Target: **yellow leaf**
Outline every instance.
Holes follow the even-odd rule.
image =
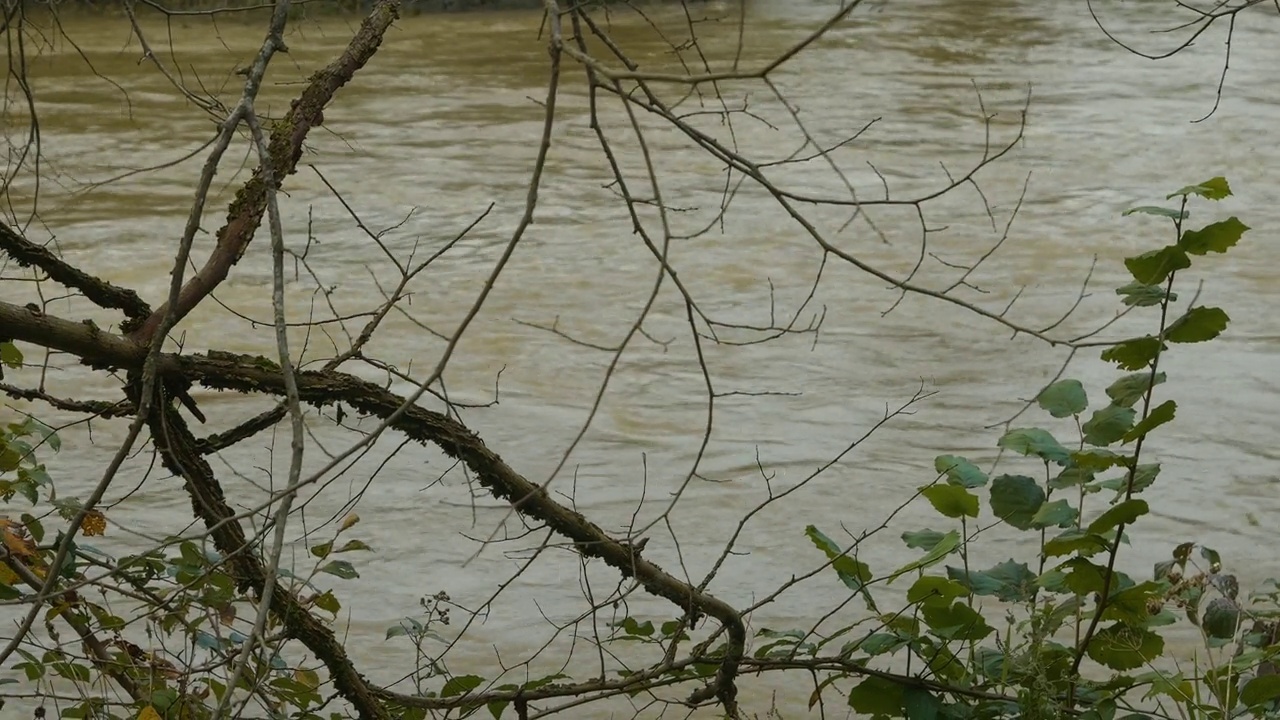
[[[36,556],[37,550],[35,545],[26,534],[22,525],[6,518],[0,518],[0,538],[13,556],[20,559],[31,560]]]
[[[340,528],[340,532],[348,530],[357,523],[358,523],[360,519],[358,515],[354,513],[351,513],[344,517]]]
[[[158,711],[151,705],[147,705],[139,712],[136,720],[162,720],[162,718]]]
[[[95,509],[87,513],[81,524],[81,531],[86,536],[100,536],[104,535],[107,523],[105,516],[99,511]]]
[[[319,675],[313,670],[299,668],[295,671],[294,676],[295,680],[313,690],[319,687]]]

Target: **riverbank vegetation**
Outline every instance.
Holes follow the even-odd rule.
[[[1195,381],[1169,370],[1168,357],[1230,331],[1232,309],[1199,302],[1223,256],[1251,240],[1248,213],[1232,214],[1229,177],[1152,178],[1152,200],[1116,217],[1116,233],[1159,225],[1163,239],[1124,258],[1125,283],[1105,290],[1115,306],[1084,331],[1068,330],[1085,298],[1103,291],[1088,276],[1053,324],[1020,321],[1014,302],[990,302],[974,276],[1009,241],[1021,198],[1000,218],[981,189],[984,171],[1017,155],[1027,119],[1001,124],[983,109],[984,146],[969,167],[945,171],[927,191],[900,195],[878,167],[876,193],[851,183],[833,146],[822,146],[773,81],[773,73],[868,7],[848,1],[767,66],[747,67],[702,56],[692,10],[685,39],[670,40],[684,71],[653,70],[631,57],[598,8],[547,1],[541,28],[550,72],[525,202],[452,326],[441,331],[418,322],[424,351],[411,365],[378,358],[377,339],[394,317],[411,318],[450,256],[490,211],[479,207],[472,225],[434,229],[406,250],[367,223],[307,143],[314,134],[343,132],[324,112],[342,104],[395,26],[399,3],[380,0],[351,32],[347,46],[298,86],[288,110],[267,122],[256,102],[285,51],[292,3],[274,2],[258,53],[238,68],[233,92],[192,81],[170,50],[140,54],[192,111],[215,122],[192,175],[188,218],[157,251],[173,257],[163,294],[126,288],[95,273],[92,252],[67,260],[42,201],[41,81],[11,59],[0,316],[0,389],[11,399],[0,434],[0,600],[11,628],[0,641],[0,682],[7,711],[38,717],[203,720],[207,718],[668,717],[1056,718],[1221,720],[1280,716],[1280,583],[1243,588],[1232,570],[1251,559],[1221,556],[1192,533],[1167,539],[1165,559],[1143,574],[1122,571],[1133,529],[1147,520],[1165,482],[1158,439],[1170,423],[1188,422],[1169,389]],[[725,585],[747,548],[767,543],[758,521],[819,487],[840,465],[857,465],[860,445],[929,400],[923,387],[802,478],[780,485],[757,457],[759,501],[695,563],[670,518],[716,496],[689,491],[702,480],[701,451],[657,512],[617,529],[576,497],[572,455],[628,353],[641,342],[686,349],[702,385],[703,447],[711,441],[717,404],[746,393],[721,387],[710,355],[768,342],[822,342],[823,313],[810,300],[762,309],[760,322],[722,313],[682,276],[672,215],[688,210],[667,194],[650,144],[654,121],[719,167],[724,215],[747,186],[787,212],[816,257],[815,291],[830,264],[895,290],[889,314],[905,299],[963,311],[979,332],[1029,337],[1064,352],[1056,377],[1008,391],[1030,396],[1022,410],[993,430],[983,456],[938,449],[886,517],[861,516],[854,487],[843,527],[797,524],[812,549],[782,584],[754,586],[750,577]],[[649,255],[652,290],[608,345],[545,322],[540,331],[605,358],[596,398],[553,471],[521,466],[483,426],[488,404],[458,401],[444,380],[467,346],[463,339],[516,252],[536,252],[528,241],[571,82],[590,98],[590,121],[574,129],[596,145],[633,238]],[[450,593],[451,579],[478,566],[436,567],[401,554],[395,573],[428,589],[416,608],[395,608],[372,648],[355,648],[359,600],[380,594],[361,575],[378,550],[361,531],[380,520],[360,513],[360,494],[327,519],[304,511],[318,497],[382,479],[352,467],[372,446],[384,440],[430,449],[464,477],[451,487],[469,502],[498,501],[505,519],[478,521],[466,536],[416,527],[420,543],[465,544],[472,556],[507,553],[488,599],[464,603]],[[313,167],[369,250],[396,270],[377,278],[384,303],[340,313],[316,237],[288,211],[291,183]],[[546,645],[518,658],[488,652],[482,626],[499,596],[522,593],[529,566],[565,562],[582,597],[573,607],[537,608],[523,622],[551,627]],[[259,262],[272,317],[238,319],[247,335],[265,327],[261,353],[244,353],[229,337],[185,338],[183,320],[218,309],[220,289]],[[979,199],[999,239],[967,260],[922,271],[939,201],[967,191]],[[732,127],[756,117],[726,89],[749,82],[787,107],[798,148],[778,158],[738,147]],[[861,243],[883,241],[875,214],[890,207],[913,212],[921,262],[903,272],[873,264],[830,224],[857,228]],[[123,506],[166,484],[180,486],[190,508],[186,524],[128,524]],[[56,31],[7,2],[4,30],[18,57]],[[110,461],[80,491],[61,463],[88,443],[111,443]],[[683,334],[669,339],[651,333],[655,303],[666,293],[676,298]],[[822,195],[787,183],[788,170],[831,172],[848,192]],[[261,411],[226,423],[214,418],[212,394],[260,399]],[[1244,3],[1198,14],[1195,28],[1242,21],[1266,3]],[[392,677],[361,665],[385,646],[415,659]],[[804,608],[805,622],[783,628],[759,623],[760,611],[791,603]],[[618,481],[638,483],[635,448],[619,442]],[[254,443],[270,447],[271,465],[250,469],[235,454]],[[1197,638],[1194,658],[1176,656],[1164,640],[1171,631]],[[873,547],[904,545],[910,561],[884,566]],[[131,15],[121,21],[145,48],[161,47]],[[234,195],[222,210],[212,208],[219,169]],[[312,290],[310,310],[286,302],[290,284]],[[928,526],[901,526],[906,507],[930,512]],[[120,469],[137,456],[155,458],[141,478]],[[92,305],[117,319],[103,326],[76,313]],[[323,443],[320,427],[347,431],[344,447]],[[236,173],[235,148],[253,159]]]

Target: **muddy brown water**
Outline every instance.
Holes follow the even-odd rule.
[[[913,1],[872,3],[778,72],[777,82],[817,140],[829,146],[876,122],[835,156],[865,198],[881,192],[872,162],[898,195],[929,192],[982,155],[981,93],[996,144],[1012,138],[1029,87],[1033,94],[1024,142],[977,177],[1001,228],[1030,173],[1028,195],[1006,243],[976,272],[969,300],[998,311],[1022,291],[1009,316],[1028,325],[1049,325],[1073,302],[1096,254],[1091,294],[1058,332],[1065,337],[1093,328],[1117,308],[1111,289],[1127,280],[1120,259],[1164,241],[1159,224],[1119,214],[1189,182],[1227,174],[1238,196],[1192,219],[1237,213],[1253,228],[1236,251],[1204,260],[1201,302],[1222,305],[1234,320],[1227,335],[1209,345],[1177,347],[1165,363],[1179,416],[1147,446],[1165,468],[1120,565],[1140,577],[1182,540],[1216,547],[1247,588],[1280,573],[1276,552],[1280,323],[1275,316],[1280,108],[1274,97],[1276,16],[1260,13],[1240,27],[1218,113],[1196,124],[1215,102],[1223,35],[1212,33],[1189,52],[1153,64],[1126,53],[1098,33],[1083,3]],[[1065,353],[938,300],[898,296],[882,282],[835,261],[827,267],[812,307],[826,310],[821,332],[761,344],[702,348],[720,397],[697,477],[685,485],[707,421],[706,390],[679,298],[667,284],[644,329],[666,345],[637,338],[623,358],[593,422],[551,487],[610,533],[657,520],[683,487],[667,523],[653,525],[646,557],[700,580],[746,514],[774,491],[799,483],[922,387],[933,394],[879,430],[817,479],[751,519],[710,590],[745,607],[822,560],[802,532],[810,522],[839,537],[873,528],[933,476],[932,457],[953,452],[990,464],[1002,422],[1057,371]],[[401,257],[431,253],[494,205],[477,227],[417,282],[410,313],[433,329],[450,330],[473,301],[519,218],[541,127],[547,68],[537,14],[515,12],[407,19],[396,26],[376,60],[339,94],[283,200],[288,243],[307,252],[315,277],[289,268],[292,319],[329,316],[324,287],[339,314],[364,312],[380,301],[394,270],[307,165],[315,164],[371,228],[390,228],[383,242]],[[597,345],[618,343],[653,287],[654,261],[631,229],[590,128],[579,76],[568,73],[535,222],[449,365],[445,378],[453,400],[495,406],[463,410],[464,420],[527,478],[546,481],[581,428],[606,372],[609,356],[520,322],[551,325]],[[139,57],[123,26],[101,18],[68,19],[66,29],[104,81],[61,39],[31,63],[44,147],[36,238],[51,230],[68,258],[159,303],[202,157],[105,183],[132,170],[180,161],[212,136],[212,125]],[[347,533],[376,549],[350,557],[361,578],[330,583],[345,607],[341,627],[362,670],[383,682],[404,676],[414,656],[403,640],[384,641],[384,631],[440,590],[466,608],[479,608],[540,541],[441,456],[387,437],[308,495],[285,558],[303,573],[311,564],[302,535],[317,543],[333,535],[333,517],[354,509],[363,520]],[[771,293],[781,318],[807,295],[821,258],[812,240],[758,189],[736,196],[720,228],[672,244],[672,260],[706,312],[728,323],[768,324]],[[573,641],[564,625],[616,588],[617,575],[553,545],[489,606],[445,659],[454,673],[485,673]],[[270,314],[270,262],[264,235],[207,305],[178,328],[186,347],[272,354]],[[97,547],[119,555],[190,529],[189,503],[176,481],[155,475],[145,453],[128,463],[110,496],[111,529]],[[227,99],[260,38],[259,25],[184,20],[148,28],[170,67]],[[668,128],[642,118],[678,237],[711,224],[722,198],[723,169]],[[920,256],[918,223],[909,209],[871,209],[888,242],[838,212],[801,206],[839,246],[896,275],[909,272]],[[973,261],[999,238],[972,188],[928,204],[929,252],[948,262]],[[340,50],[356,22],[330,18],[295,25],[259,107],[279,113],[301,79]],[[741,63],[763,63],[822,23],[833,3],[747,0]],[[745,154],[778,160],[803,140],[779,103],[758,82],[725,84],[731,102],[748,100],[758,119],[737,115],[731,131]],[[284,427],[214,459],[234,499],[247,509],[285,475],[288,435]],[[124,432],[124,423],[94,422],[91,433],[73,429],[50,466],[62,496],[88,493]],[[788,591],[750,617],[751,629],[804,627],[847,596],[838,580],[824,575]],[[370,354],[418,374],[436,363],[444,343],[402,316],[391,316]],[[897,538],[903,530],[948,526],[917,503],[866,544],[861,557],[885,573],[915,557]],[[703,52],[722,65],[737,53],[736,3],[698,7]],[[649,66],[674,67],[668,48],[645,20],[618,12],[610,18],[619,41]],[[843,186],[821,162],[778,168],[775,177],[797,192],[839,197]],[[803,713],[805,696],[772,677],[742,679],[748,710],[763,714],[775,690],[787,715]],[[1105,20],[1149,48],[1157,14],[1141,3],[1105,3]],[[214,431],[269,406],[266,399],[197,393]],[[206,228],[219,226],[226,200],[248,173],[241,144],[218,177]],[[1029,537],[990,531],[978,548],[979,560],[1033,559]],[[643,181],[633,135],[615,102],[603,112],[634,186]],[[312,413],[309,470],[355,439]],[[51,374],[52,389],[111,398],[114,388],[69,365]],[[291,336],[308,361],[323,357],[345,338],[333,323]],[[1095,402],[1115,373],[1086,350],[1068,372],[1085,381]],[[659,621],[675,617],[666,604],[632,595],[629,606],[605,611],[599,625],[626,612]],[[648,8],[653,24],[675,39],[685,31],[678,11]],[[956,273],[926,255],[920,282],[944,287]],[[49,312],[113,323],[81,302],[55,301]],[[30,209],[30,176],[12,191],[20,218]],[[823,625],[828,630],[861,617],[854,602]],[[30,286],[4,281],[0,296],[25,302]],[[538,656],[533,677],[558,668],[555,649]],[[1070,431],[1033,410],[1018,422]],[[593,673],[586,639],[577,641],[582,676]],[[725,138],[729,129],[707,116],[699,125]],[[652,717],[662,709],[641,697],[629,701]],[[1000,471],[1035,471],[1007,460]]]

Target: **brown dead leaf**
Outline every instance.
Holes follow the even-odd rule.
[[[102,512],[95,509],[88,512],[81,523],[81,532],[86,536],[100,536],[104,535],[107,524],[105,516]]]

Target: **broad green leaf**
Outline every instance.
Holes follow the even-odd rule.
[[[962,486],[945,484],[936,484],[921,489],[921,493],[933,506],[939,513],[946,517],[957,518],[965,516],[972,517],[978,517],[979,501],[977,496],[972,494]]]
[[[904,691],[904,702],[905,716],[907,720],[936,720],[943,703],[931,692],[925,689],[917,687],[910,687]]]
[[[1043,547],[1043,552],[1046,557],[1054,557],[1071,554],[1077,554],[1087,557],[1109,548],[1106,538],[1097,534],[1077,529],[1069,529],[1046,541]]]
[[[871,634],[862,640],[853,644],[852,648],[872,656],[895,651],[909,643],[908,639],[893,633],[885,633],[881,632]]]
[[[1162,597],[1167,586],[1156,582],[1145,582],[1145,583],[1113,592],[1101,619],[1116,620],[1136,626],[1146,626],[1151,616],[1149,606],[1151,601]]]
[[[960,540],[958,532],[953,530],[949,532],[931,549],[922,557],[905,565],[897,570],[891,575],[890,582],[905,573],[925,568],[933,565],[940,561],[956,549],[959,545]]]
[[[0,601],[5,601],[18,599],[22,596],[22,592],[13,587],[2,582],[0,582]]]
[[[12,368],[18,368],[22,366],[23,360],[23,355],[13,342],[9,341],[0,342],[0,362],[5,366]]]
[[[1062,582],[1073,592],[1078,595],[1083,596],[1102,592],[1105,585],[1106,567],[1095,564],[1083,557],[1073,557],[1058,567],[1067,571]]]
[[[1232,195],[1228,182],[1224,177],[1219,176],[1195,185],[1186,186],[1173,193],[1169,194],[1166,199],[1182,196],[1197,195],[1207,199],[1216,201],[1224,199]]]
[[[1110,508],[1088,526],[1088,533],[1100,534],[1118,526],[1131,524],[1139,517],[1148,513],[1149,509],[1147,502],[1141,499],[1131,499],[1122,502]]]
[[[948,640],[958,640],[977,641],[989,635],[993,630],[980,614],[962,602],[955,602],[950,605],[940,604],[926,604],[921,607],[921,615],[926,625],[938,636]]]
[[[971,462],[965,458],[952,455],[940,455],[935,458],[935,470],[941,474],[945,474],[949,483],[968,488],[978,487],[986,484],[988,480],[987,475]]]
[[[1229,639],[1234,637],[1238,629],[1240,621],[1240,609],[1235,602],[1225,597],[1219,597],[1213,599],[1205,608],[1201,621],[1201,625],[1207,635],[1212,638]]]
[[[1110,468],[1119,466],[1128,467],[1133,458],[1102,448],[1093,448],[1072,453],[1071,457],[1073,466],[1095,471],[1105,470]]]
[[[314,601],[315,605],[320,608],[335,615],[340,611],[341,607],[340,603],[330,590],[325,592],[316,597]]]
[[[354,579],[359,577],[359,575],[350,562],[343,560],[336,560],[328,563],[321,567],[320,571],[345,579]]]
[[[1079,414],[1087,408],[1087,395],[1083,386],[1078,380],[1066,379],[1051,384],[1042,390],[1037,397],[1037,401],[1042,408],[1047,411],[1055,418],[1063,418]]]
[[[1162,372],[1156,373],[1153,384],[1151,372],[1128,374],[1113,383],[1105,390],[1115,406],[1131,407],[1146,394],[1148,388],[1165,382],[1166,374]]]
[[[1072,525],[1079,513],[1066,499],[1061,499],[1042,504],[1033,516],[1031,522],[1032,527],[1038,528],[1059,527],[1068,527]]]
[[[1085,442],[1097,446],[1105,446],[1121,440],[1133,426],[1136,414],[1135,409],[1113,405],[1109,405],[1095,412],[1092,416],[1082,427]]]
[[[1069,452],[1055,439],[1051,433],[1039,428],[1024,428],[1008,431],[998,442],[998,446],[1026,456],[1034,455],[1048,462],[1053,462],[1063,466],[1069,461]]]
[[[1172,274],[1178,270],[1185,269],[1191,267],[1191,262],[1185,251],[1179,247],[1171,245],[1163,248],[1125,259],[1125,264],[1137,282],[1149,285],[1162,283]]]
[[[1177,405],[1173,400],[1167,400],[1153,410],[1141,421],[1125,434],[1122,440],[1126,443],[1132,442],[1145,435],[1157,427],[1168,422],[1174,418]]]
[[[902,534],[902,539],[908,548],[914,548],[928,551],[937,545],[946,535],[942,532],[930,529],[924,529],[916,531],[907,531]]]
[[[337,553],[341,553],[353,551],[368,551],[373,552],[372,548],[362,541],[354,539],[348,541],[342,546],[332,552]]]
[[[310,553],[317,558],[324,559],[332,552],[332,541],[315,544],[310,549]]]
[[[1190,214],[1185,211],[1155,206],[1140,206],[1126,209],[1121,216],[1128,216],[1134,214],[1144,214],[1175,219],[1185,219]]]
[[[445,683],[440,692],[441,697],[448,697],[465,694],[479,686],[484,682],[483,678],[475,675],[453,676]]]
[[[1224,253],[1238,243],[1243,234],[1251,228],[1232,216],[1226,220],[1208,225],[1199,230],[1186,230],[1178,241],[1178,245],[1187,253],[1198,255],[1204,255],[1209,252]]]
[[[1047,484],[1047,487],[1052,490],[1064,489],[1070,487],[1074,487],[1092,481],[1096,472],[1091,469],[1074,465],[1070,465],[1065,468],[1056,476],[1050,479]]]
[[[907,592],[907,600],[912,603],[930,602],[935,603],[939,602],[948,603],[957,598],[967,595],[969,591],[966,587],[953,580],[936,576],[923,576],[918,578]]]
[[[1148,367],[1161,351],[1167,347],[1157,338],[1149,336],[1121,341],[1101,353],[1101,359],[1114,363],[1123,370],[1140,370]]]
[[[1095,661],[1111,669],[1123,671],[1140,667],[1160,655],[1164,647],[1163,637],[1144,629],[1116,623],[1101,630],[1094,636],[1087,649],[1088,656]]]
[[[1280,675],[1260,675],[1249,680],[1240,693],[1240,700],[1246,707],[1257,708],[1275,699],[1280,697]]]
[[[1172,302],[1177,300],[1177,294],[1167,290],[1163,285],[1150,285],[1139,283],[1135,281],[1115,289],[1116,294],[1122,296],[1122,301],[1126,306],[1147,307],[1159,305],[1167,299]]]
[[[848,704],[855,712],[868,715],[880,715],[897,716],[902,713],[904,697],[903,687],[897,683],[880,677],[869,676],[851,690],[848,695]]]
[[[1032,528],[1032,520],[1045,500],[1045,492],[1031,477],[1017,475],[1002,475],[992,480],[990,502],[994,514],[1008,524],[1020,530],[1026,530]]]
[[[1159,463],[1141,464],[1134,471],[1132,493],[1138,493],[1151,486],[1158,475],[1161,467]],[[1092,486],[1098,489],[1107,489],[1122,493],[1128,488],[1128,473],[1122,476],[1097,482]]]
[[[1179,343],[1196,343],[1210,340],[1221,334],[1228,325],[1230,318],[1222,309],[1214,307],[1197,307],[1190,310],[1168,327],[1165,336],[1170,342]]]
[[[839,545],[824,534],[813,525],[806,526],[805,534],[814,545],[824,552],[828,558],[832,560],[832,566],[843,583],[852,590],[861,590],[865,584],[871,579],[872,573],[868,565],[853,558],[843,552]]]
[[[1021,602],[1032,598],[1036,590],[1036,577],[1025,564],[1008,560],[982,571],[966,571],[962,568],[947,566],[948,577],[959,583],[975,595],[984,596],[993,596],[1004,602]]]

